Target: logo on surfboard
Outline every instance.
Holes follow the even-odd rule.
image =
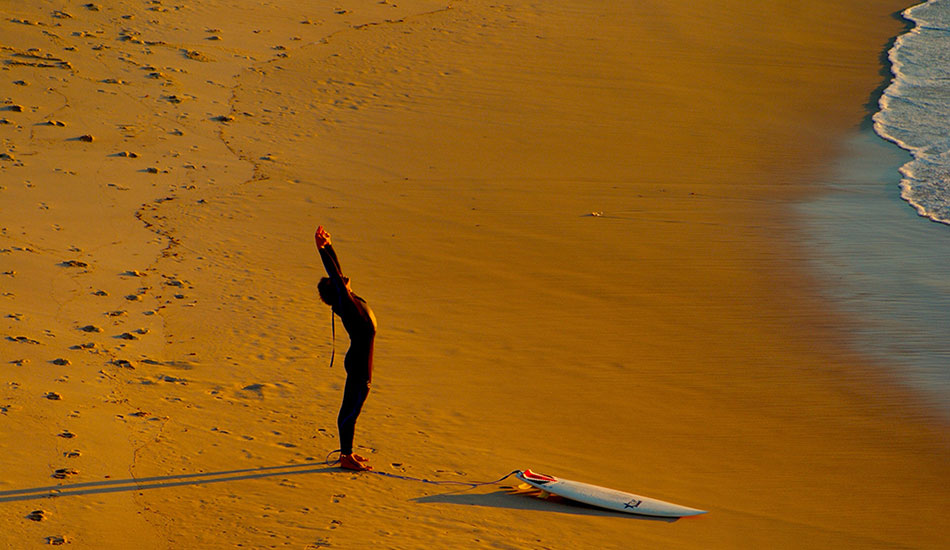
[[[642,503],[644,501],[635,499],[631,499],[631,500],[625,503],[624,504],[624,508],[627,509],[633,508],[634,509],[638,508]]]

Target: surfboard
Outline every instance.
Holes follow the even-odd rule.
[[[563,479],[548,475],[535,473],[529,470],[524,470],[516,474],[519,479],[533,487],[564,498],[607,509],[630,514],[658,517],[676,518],[703,514],[707,511],[687,507],[651,498],[586,483]]]

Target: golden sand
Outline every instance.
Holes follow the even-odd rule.
[[[3,2],[2,137],[8,158],[1,160],[3,362],[0,542],[27,549],[61,536],[75,548],[522,548],[935,548],[947,533],[947,426],[889,378],[886,369],[847,347],[848,320],[835,312],[806,271],[789,205],[812,192],[845,135],[868,116],[864,106],[882,79],[879,55],[902,26],[890,13],[907,6],[897,1],[797,2],[784,7],[742,2],[550,2],[535,4],[343,1],[307,4],[209,1],[94,6]],[[669,525],[543,500],[495,486],[465,491],[366,474],[343,473],[322,463],[336,444],[335,420],[343,383],[342,368],[330,369],[329,313],[313,292],[322,270],[310,238],[317,223],[330,229],[344,269],[380,319],[374,387],[356,431],[359,449],[382,472],[438,480],[481,481],[524,467],[707,509],[710,514]]]

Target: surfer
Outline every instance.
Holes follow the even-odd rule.
[[[374,343],[377,325],[375,316],[366,302],[351,290],[348,278],[343,275],[336,255],[331,245],[330,234],[320,225],[315,232],[315,242],[328,275],[318,282],[318,292],[322,301],[331,306],[333,312],[339,315],[350,340],[350,346],[345,356],[344,365],[346,376],[343,399],[337,420],[341,446],[340,466],[345,469],[361,471],[371,470],[366,458],[353,453],[353,441],[356,421],[369,392],[372,375]]]

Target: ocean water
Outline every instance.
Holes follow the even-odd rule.
[[[930,0],[903,11],[903,16],[913,23],[913,29],[897,38],[889,53],[893,78],[879,100],[880,110],[873,116],[875,133],[866,129],[852,136],[825,183],[829,191],[801,205],[804,235],[814,252],[812,260],[830,300],[856,320],[850,331],[857,348],[873,357],[878,364],[896,375],[896,380],[917,391],[921,399],[950,419],[950,229],[943,224],[950,224],[950,0]],[[917,216],[904,201],[915,207]]]
[[[812,267],[820,278],[827,299],[854,319],[849,331],[855,348],[872,357],[877,365],[894,375],[896,381],[916,391],[920,398],[950,421],[950,253],[950,227],[922,220],[900,197],[897,168],[908,160],[908,153],[866,129],[850,137],[844,151],[823,183],[828,191],[799,205],[804,239],[810,246]]]
[[[911,153],[913,159],[902,167],[901,196],[916,208],[919,214],[935,221],[950,224],[950,0],[930,0],[903,11],[903,16],[914,23],[914,28],[897,39],[889,54],[894,78],[880,100],[880,110],[874,118],[876,132],[881,136],[894,142]]]

